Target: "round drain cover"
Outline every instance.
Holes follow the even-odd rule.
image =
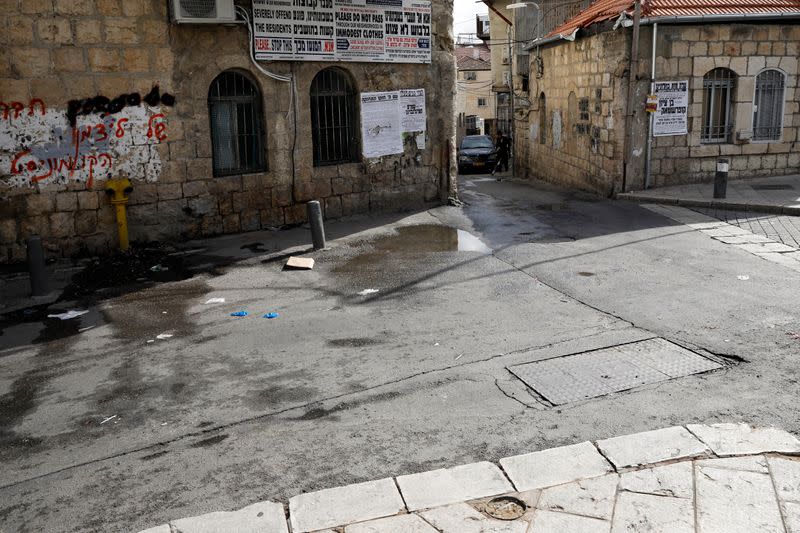
[[[493,499],[486,503],[485,508],[485,512],[494,518],[502,520],[514,520],[520,518],[526,511],[526,504],[522,501],[516,498],[509,496],[502,496]]]

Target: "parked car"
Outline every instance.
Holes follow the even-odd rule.
[[[458,152],[458,169],[459,173],[463,173],[469,170],[491,172],[495,165],[497,160],[497,151],[490,136],[484,135],[467,135],[462,140]]]

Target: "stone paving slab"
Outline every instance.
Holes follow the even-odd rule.
[[[703,425],[692,424],[686,426],[690,431],[711,448],[714,453],[721,456],[757,454],[767,452],[800,453],[800,440],[787,432],[777,428],[765,427],[754,428],[746,424],[722,423],[721,424]]]
[[[394,515],[405,510],[405,505],[392,478],[383,479],[308,493],[293,497],[289,501],[291,526],[294,533],[302,533]]]
[[[235,531],[239,533],[288,533],[287,525],[283,507],[280,503],[270,502],[260,502],[244,508],[238,511],[228,512],[215,512],[199,516],[181,519],[170,523],[173,533],[218,533],[226,531]]]
[[[694,506],[691,500],[685,499],[634,493],[622,492],[618,497],[611,533],[695,533],[695,526]]]
[[[298,496],[289,500],[292,533],[743,533],[800,533],[800,456],[800,440],[778,428],[731,424],[691,424],[544,450],[499,460],[513,484],[509,484],[496,464],[484,462],[323,490]],[[283,504],[263,501],[233,512],[219,512],[174,521],[139,533],[219,533],[235,532],[288,533]],[[515,517],[493,515],[500,505],[505,513],[515,508],[508,496],[524,503]],[[490,495],[501,491],[507,498],[499,503]],[[464,500],[443,505],[436,502],[450,501],[457,496]],[[421,504],[435,506],[415,511]]]
[[[612,471],[612,467],[590,442],[577,444],[516,456],[501,459],[500,463],[518,491],[526,491],[566,483],[580,479],[600,476]]]
[[[597,445],[606,457],[618,468],[624,468],[661,462],[676,459],[700,456],[708,453],[709,449],[685,428],[680,426],[673,427],[598,441]]]
[[[397,477],[397,483],[408,508],[411,511],[439,506],[510,492],[513,488],[500,469],[491,462],[481,462],[456,467]]]

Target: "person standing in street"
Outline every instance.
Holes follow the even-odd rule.
[[[497,146],[497,161],[492,173],[494,176],[499,167],[501,172],[507,171],[509,168],[509,158],[511,145],[510,140],[501,130],[498,135]]]

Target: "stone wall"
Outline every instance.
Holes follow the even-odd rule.
[[[656,80],[690,80],[689,135],[657,137],[653,141],[651,182],[654,186],[711,181],[714,176],[717,157],[724,156],[730,159],[730,179],[800,173],[800,88],[797,81],[798,58],[800,54],[800,25],[709,24],[702,26],[682,26],[660,25],[657,32]],[[732,142],[718,144],[703,144],[700,140],[703,108],[703,75],[717,67],[729,68],[737,75],[734,97]],[[776,68],[786,75],[782,137],[777,141],[753,141],[739,138],[739,132],[752,132],[755,77],[766,68]],[[649,80],[649,55],[645,55],[647,76]],[[649,29],[644,38],[649,44],[652,35]]]
[[[619,189],[622,166],[620,155],[623,140],[624,114],[623,105],[627,83],[624,77],[627,60],[626,50],[629,40],[624,32],[610,32],[572,42],[565,41],[540,49],[544,70],[542,78],[531,75],[529,82],[529,107],[517,105],[516,136],[518,175],[538,178],[607,195]],[[530,72],[537,72],[533,64]],[[520,94],[519,85],[515,91]]]
[[[350,73],[359,92],[425,87],[428,117],[425,149],[407,142],[404,154],[335,166],[313,167],[309,88],[315,74],[334,63],[305,62],[265,64],[273,72],[296,75],[296,94],[292,95],[291,85],[260,75],[249,60],[247,29],[243,26],[177,25],[169,23],[166,0],[0,0],[5,15],[0,26],[0,119],[6,122],[0,129],[0,263],[25,259],[24,241],[30,234],[41,234],[51,255],[107,252],[116,245],[115,215],[103,191],[108,177],[127,176],[135,181],[129,207],[129,225],[133,240],[171,240],[215,235],[304,222],[306,200],[321,199],[327,219],[367,212],[422,208],[443,201],[454,189],[453,114],[454,72],[451,1],[433,2],[433,59],[431,65],[335,63]],[[227,68],[247,71],[258,83],[262,93],[268,170],[262,173],[213,178],[207,97],[211,81]],[[123,108],[105,116],[92,112],[93,100],[71,113],[67,102],[94,98],[100,94]],[[135,93],[148,102],[118,97]],[[158,85],[160,99],[150,91]]]
[[[717,158],[722,156],[730,158],[730,179],[800,173],[800,90],[797,73],[800,50],[800,25],[750,24],[715,24],[684,26],[662,24],[658,27],[656,49],[656,81],[689,80],[688,135],[653,137],[651,185],[658,186],[711,181],[714,176]],[[589,35],[581,36],[574,42],[560,41],[542,48],[544,77],[530,80],[530,107],[517,110],[517,152],[521,166],[518,173],[604,194],[644,188],[648,120],[643,104],[650,89],[652,25],[641,29],[639,60],[631,124],[630,164],[624,170],[625,119],[631,30],[595,27]],[[701,143],[703,104],[703,75],[717,67],[730,68],[736,75],[733,109],[733,133],[729,142],[717,144]],[[752,129],[755,76],[766,68],[775,68],[786,74],[783,125],[780,141],[753,141],[746,138]],[[546,95],[547,120],[542,124],[537,98],[542,92]],[[581,102],[588,98],[589,121],[581,120]],[[547,136],[545,144],[540,144],[540,131],[544,127]]]

